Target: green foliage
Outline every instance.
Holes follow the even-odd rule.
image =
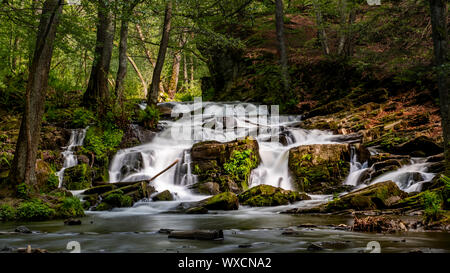
[[[94,114],[90,111],[84,108],[78,108],[74,110],[72,121],[72,126],[75,128],[84,128],[86,127],[94,121]]]
[[[423,193],[424,211],[424,216],[426,221],[432,221],[437,220],[441,217],[442,213],[441,207],[442,203],[442,199],[440,195],[438,193],[434,192],[428,192],[430,191]]]
[[[178,101],[184,102],[189,101],[194,101],[194,98],[197,97],[202,97],[201,85],[197,84],[196,85],[190,86],[189,87],[186,91],[182,92],[177,92],[175,95],[175,100]]]
[[[64,174],[63,181],[63,185],[66,189],[71,190],[82,190],[87,188],[91,186],[92,178],[91,168],[86,164],[80,164],[73,167],[66,169]]]
[[[104,163],[108,162],[108,156],[116,151],[118,147],[122,140],[123,135],[123,131],[119,129],[112,129],[103,131],[103,130],[97,127],[91,127],[87,130],[84,144],[82,149],[85,154],[93,153],[97,161],[100,161],[100,163]]]
[[[33,221],[46,220],[52,218],[55,214],[55,210],[51,208],[40,200],[38,199],[32,199],[32,200],[25,202],[21,203],[18,208],[17,211],[17,217],[22,220]]]
[[[59,179],[57,175],[54,172],[50,174],[44,189],[44,192],[49,192],[58,188],[59,184]]]
[[[17,185],[16,189],[17,191],[17,196],[20,198],[24,198],[24,199],[28,198],[28,197],[31,192],[30,186],[25,183],[20,183],[22,184]]]
[[[66,197],[62,200],[62,204],[57,208],[57,213],[59,217],[67,218],[70,217],[79,217],[84,216],[84,210],[81,201],[76,197]]]
[[[444,204],[448,210],[449,206],[450,208],[450,178],[444,175],[441,175],[440,179],[443,183],[444,181],[444,189],[442,193],[443,195],[444,200]]]
[[[248,179],[252,169],[257,168],[257,160],[255,155],[252,155],[252,150],[248,149],[249,150],[239,151],[235,150],[232,154],[230,160],[223,165],[226,173],[231,175],[236,181],[240,181],[242,186],[245,191],[247,186]]]
[[[138,115],[138,122],[143,123],[144,127],[149,128],[147,129],[152,129],[156,128],[160,118],[160,113],[157,107],[155,106],[147,106],[145,109],[140,111]]]
[[[0,221],[7,221],[14,220],[16,216],[17,212],[14,208],[6,204],[2,204],[1,206],[0,204]]]
[[[122,191],[121,190],[117,190],[107,195],[103,200],[105,202],[114,207],[131,207],[133,203],[132,197],[124,195]]]

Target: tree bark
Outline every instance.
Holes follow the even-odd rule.
[[[174,55],[172,67],[172,72],[168,90],[168,92],[170,99],[173,99],[177,90],[178,83],[179,79],[179,75],[181,58],[181,54],[179,50],[174,51]]]
[[[98,113],[102,115],[106,113],[106,108],[110,97],[108,85],[108,76],[109,72],[113,46],[115,27],[115,23],[111,12],[109,9],[109,0],[98,0],[98,19],[96,45],[95,50],[95,54],[90,77],[87,89],[83,97],[83,104],[88,107],[97,109]]]
[[[347,1],[345,0],[340,0],[339,2],[340,4],[340,8],[339,6],[340,12],[340,25],[339,38],[337,54],[342,55],[344,51],[344,49],[345,43],[347,39],[348,30],[347,11]]]
[[[192,88],[195,78],[194,75],[195,69],[194,58],[192,54],[191,53],[190,60],[190,80],[189,80],[191,88]]]
[[[184,53],[183,56],[183,79],[185,86],[188,82],[189,83],[188,69],[187,64],[187,60],[186,53]]]
[[[40,136],[41,126],[44,110],[46,91],[48,84],[48,78],[53,51],[53,47],[56,34],[57,27],[64,2],[63,0],[46,0],[42,10],[35,47],[34,54],[30,68],[26,90],[25,110],[23,115],[18,139],[9,177],[13,185],[25,183],[36,189],[36,180],[35,171],[36,157]]]
[[[317,1],[319,0],[314,0],[312,1],[316,15],[316,21],[318,26],[319,32],[319,39],[321,43],[323,51],[325,55],[329,55],[330,53],[329,47],[328,44],[328,40],[326,32],[323,23],[323,18],[320,7]]]
[[[157,61],[153,73],[151,88],[148,97],[148,105],[156,105],[158,101],[160,80],[161,74],[163,67],[168,46],[171,26],[172,8],[172,1],[168,1],[166,5],[162,37],[160,44]]]
[[[133,9],[139,2],[135,1],[127,5],[125,1],[122,13],[122,18],[120,34],[119,55],[119,64],[118,71],[116,77],[115,89],[116,97],[119,101],[123,101],[124,84],[124,80],[126,76],[127,72],[127,51],[128,43],[127,45],[128,35],[128,26],[130,17]]]
[[[439,93],[443,135],[444,143],[445,167],[445,174],[450,177],[450,113],[448,88],[449,78],[449,63],[450,65],[447,23],[447,0],[430,0],[430,8],[432,28],[432,34],[434,46],[435,63],[437,67],[437,77]]]
[[[147,97],[148,92],[147,85],[147,84],[143,76],[133,59],[129,56],[127,56],[127,57],[129,61],[132,65],[133,68],[137,74],[141,81],[143,87],[144,97]]]
[[[290,82],[289,77],[287,57],[287,53],[284,32],[284,23],[283,0],[276,0],[276,28],[278,47],[278,51],[280,59],[281,72],[281,76],[283,87],[285,91],[289,91]]]

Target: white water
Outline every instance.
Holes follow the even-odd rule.
[[[88,128],[84,128],[86,129],[73,129],[71,132],[71,136],[69,140],[69,142],[67,146],[62,148],[64,151],[62,153],[64,159],[63,166],[60,171],[59,170],[56,174],[58,178],[59,182],[59,186],[57,187],[61,187],[62,185],[64,174],[65,169],[73,167],[77,165],[78,164],[77,157],[74,153],[75,148],[83,145],[84,139]]]
[[[267,114],[267,109],[254,104],[246,103],[221,103],[203,102],[202,108],[193,103],[171,103],[172,113],[181,114],[190,114],[189,118],[182,118],[175,121],[162,121],[164,130],[156,135],[151,142],[135,147],[119,151],[113,159],[109,170],[110,182],[120,182],[137,181],[149,179],[164,169],[176,160],[180,160],[176,166],[157,178],[153,184],[157,191],[168,190],[176,194],[176,200],[197,200],[198,196],[192,194],[187,187],[197,182],[197,178],[192,173],[190,150],[193,144],[200,141],[214,140],[221,142],[225,142],[243,138],[247,135],[259,133],[256,138],[260,148],[260,156],[262,161],[259,167],[252,171],[249,183],[250,187],[262,184],[267,184],[281,187],[285,189],[293,189],[288,170],[288,159],[289,149],[295,146],[312,144],[333,143],[333,135],[329,132],[317,130],[307,130],[296,128],[300,121],[300,116],[284,116],[278,121],[270,123],[258,117],[257,113],[262,114]],[[286,147],[277,141],[271,141],[271,136],[281,133],[286,136]],[[184,131],[192,124],[194,134],[190,130]]]

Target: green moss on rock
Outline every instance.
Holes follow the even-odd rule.
[[[90,167],[86,164],[79,164],[79,165],[69,168],[64,171],[63,183],[62,183],[65,188],[69,190],[81,190],[89,188],[91,186],[92,176]]]
[[[220,194],[219,194],[209,198],[200,202],[202,207],[203,207],[209,210],[236,210],[239,208],[239,204],[238,197],[233,193],[229,192],[225,192]]]
[[[248,190],[238,195],[239,201],[242,205],[246,205],[254,207],[274,206],[285,205],[298,201],[307,200],[311,199],[308,195],[299,192],[286,190],[268,185],[259,185]]]

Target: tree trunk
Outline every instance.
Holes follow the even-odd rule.
[[[316,15],[316,22],[318,26],[319,32],[319,39],[320,41],[325,55],[329,55],[330,52],[328,44],[328,40],[326,32],[324,27],[322,14],[321,11],[320,7],[317,1],[319,0],[314,0],[312,1]]]
[[[168,46],[171,26],[172,8],[172,1],[168,1],[166,5],[164,22],[163,29],[162,38],[160,44],[157,61],[153,73],[151,88],[149,93],[148,100],[148,105],[156,105],[158,101],[160,80],[161,74],[163,67]]]
[[[83,97],[83,104],[88,107],[97,109],[98,113],[102,115],[106,113],[106,108],[110,97],[108,85],[108,77],[112,53],[115,28],[115,23],[113,19],[111,11],[109,9],[109,0],[100,0],[98,8],[97,42],[96,40],[95,54],[90,77],[87,89]]]
[[[448,42],[447,17],[447,0],[430,0],[430,6],[432,29],[432,33],[434,48],[435,61],[437,68],[437,75],[440,103],[444,144],[445,166],[445,174],[450,177],[450,113],[448,88],[449,76],[449,68],[448,66],[450,61],[448,49]]]
[[[340,25],[339,38],[337,54],[342,55],[344,51],[344,47],[347,39],[348,30],[347,11],[347,1],[345,0],[340,0],[340,8],[339,6],[340,12]]]
[[[191,53],[190,60],[190,80],[189,80],[191,88],[192,88],[192,87],[194,83],[195,78],[194,77],[195,66],[194,62],[194,58],[192,54]]]
[[[128,59],[131,64],[132,64],[133,68],[137,74],[141,81],[143,88],[144,93],[144,97],[147,97],[148,92],[147,85],[147,84],[142,74],[138,68],[136,64],[133,59],[129,56],[127,56]]]
[[[41,126],[44,110],[46,91],[48,84],[48,78],[53,51],[53,47],[60,15],[61,15],[64,2],[63,0],[46,0],[43,7],[38,30],[33,59],[30,67],[26,90],[25,110],[22,119],[20,130],[13,161],[11,166],[10,179],[14,185],[25,183],[36,188],[36,180],[35,171],[36,157],[40,136]]]
[[[281,77],[283,85],[284,90],[287,91],[289,90],[290,82],[289,77],[287,57],[287,53],[284,34],[284,22],[283,1],[281,0],[276,0],[276,28],[278,47],[278,51],[280,59],[281,73]]]
[[[138,1],[133,1],[129,5],[125,4],[130,2],[123,2],[124,5],[122,13],[122,18],[120,34],[119,57],[119,64],[118,71],[116,76],[115,91],[117,100],[123,101],[124,84],[124,80],[126,76],[127,72],[127,49],[128,43],[127,45],[128,35],[128,26],[130,17],[133,9],[138,3]]]
[[[177,90],[178,83],[179,79],[179,75],[181,58],[181,54],[179,50],[178,50],[174,52],[174,56],[173,61],[171,78],[170,80],[168,92],[170,99],[173,99]]]
[[[184,85],[186,86],[187,83],[189,83],[188,70],[187,64],[187,60],[186,53],[184,53],[183,56],[183,77]]]

